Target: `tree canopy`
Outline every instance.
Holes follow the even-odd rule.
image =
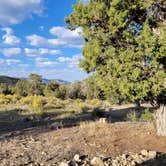
[[[42,77],[39,75],[31,73],[29,76],[28,80],[29,88],[29,93],[32,95],[40,95],[44,92],[42,92],[42,86],[41,88],[42,84]]]
[[[165,89],[164,84],[166,77],[166,0],[91,0],[85,5],[81,0],[76,4],[74,5],[73,12],[65,20],[71,30],[73,30],[78,27],[82,27],[82,35],[84,39],[84,45],[82,51],[84,57],[80,65],[86,72],[94,72],[98,83],[105,94],[105,96],[113,102],[117,102],[120,100],[136,101],[145,100],[153,100],[164,94]]]

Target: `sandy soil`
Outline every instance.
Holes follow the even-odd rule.
[[[154,127],[153,123],[149,123],[137,122],[135,123],[127,122],[109,123],[97,122],[83,122],[78,126],[74,127],[57,129],[55,123],[55,126],[45,126],[29,129],[25,131],[18,131],[2,134],[1,133],[0,140],[0,165],[4,166],[13,165],[58,165],[57,163],[65,158],[68,159],[72,158],[76,154],[82,154],[90,156],[88,157],[97,156],[102,156],[106,157],[111,156],[116,156],[123,153],[130,152],[139,152],[143,149],[153,150],[161,152],[166,152],[166,138],[156,136]]]

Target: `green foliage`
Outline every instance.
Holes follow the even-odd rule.
[[[90,108],[86,106],[82,106],[84,107],[81,107],[83,113],[87,113],[90,109]]]
[[[92,112],[92,117],[99,118],[104,117],[105,113],[104,110],[99,107],[95,107]]]
[[[30,74],[28,79],[29,89],[29,94],[32,95],[42,95],[43,94],[42,85],[42,79],[40,75],[34,74]]]
[[[58,82],[54,80],[52,81],[47,84],[46,85],[44,91],[44,93],[47,97],[47,95],[51,96],[49,95],[54,95],[55,91],[58,90],[59,86],[60,86]]]
[[[127,1],[121,0],[90,0],[86,5],[79,1],[74,7],[72,14],[67,18],[65,20],[71,30],[72,30],[78,27],[82,27],[84,41],[83,54],[84,57],[80,65],[86,72],[94,72],[97,83],[103,91],[105,95],[111,102],[116,103],[123,100],[132,101],[149,100],[153,100],[154,98],[158,98],[165,88],[163,85],[166,78],[166,34],[166,30],[164,22],[165,18],[163,17],[166,6],[164,0],[158,1],[150,0],[131,0]],[[157,9],[158,15],[155,14]],[[90,92],[89,96],[91,96]]]
[[[28,94],[28,82],[24,80],[19,80],[16,85],[15,88],[15,93],[20,96],[27,96]]]
[[[87,99],[104,99],[103,91],[101,90],[99,84],[98,86],[97,81],[95,77],[93,76],[88,77],[86,80],[85,79],[87,90]]]
[[[9,95],[9,94],[13,94],[14,92],[13,91],[13,87],[5,84],[6,83],[1,83],[0,86],[0,94]]]
[[[55,93],[55,97],[62,99],[68,98],[67,97],[68,90],[67,87],[65,85],[61,85],[56,89]]]
[[[143,114],[141,115],[140,119],[144,121],[152,121],[153,120],[153,116],[152,111],[151,113],[149,109],[145,109]]]
[[[78,81],[74,82],[74,83],[70,85],[69,92],[69,98],[74,99],[78,99],[76,98],[83,99],[84,99],[84,94],[82,92],[82,85],[80,81]]]

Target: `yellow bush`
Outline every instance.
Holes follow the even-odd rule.
[[[40,96],[29,96],[21,98],[20,102],[21,104],[28,105],[30,110],[34,113],[35,112],[42,112],[43,111],[43,107],[46,102],[44,97]]]
[[[46,104],[47,103],[55,105],[56,104],[58,99],[56,97],[50,96],[52,97],[45,97]]]
[[[35,96],[29,96],[21,98],[20,103],[22,104],[31,105],[33,100],[33,97]]]
[[[41,112],[39,113],[43,112],[43,98],[40,96],[33,96],[32,105],[33,111],[36,112]]]
[[[0,95],[0,104],[4,104],[15,103],[18,101],[19,97],[16,95]]]
[[[101,100],[95,99],[91,99],[93,100],[87,100],[87,104],[89,104],[93,106],[94,107],[100,107],[104,104],[103,103]]]

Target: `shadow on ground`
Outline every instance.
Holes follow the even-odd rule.
[[[166,166],[166,154],[160,153],[158,153],[157,157],[153,159],[149,160],[146,161],[142,163],[137,165],[138,166]]]
[[[124,121],[126,121],[126,116],[128,112],[134,111],[139,112],[141,115],[142,111],[142,110],[146,109],[143,107],[138,109],[137,107],[130,107],[126,108],[120,109],[113,110],[115,109],[111,109],[108,111],[103,110],[99,108],[96,108],[96,112],[94,112],[95,110],[91,112],[86,112],[82,111],[82,113],[74,113],[71,116],[63,118],[58,118],[58,116],[69,112],[60,111],[56,112],[47,112],[39,116],[40,115],[33,114],[23,115],[20,113],[26,110],[17,109],[6,111],[4,111],[0,112],[0,139],[4,138],[3,135],[7,134],[7,136],[9,135],[10,137],[20,135],[27,131],[37,131],[37,133],[41,132],[45,132],[51,130],[56,130],[60,128],[67,128],[80,125],[81,122],[90,121],[94,121],[100,118],[106,118],[109,123],[119,122]],[[153,107],[152,110],[153,112]]]

